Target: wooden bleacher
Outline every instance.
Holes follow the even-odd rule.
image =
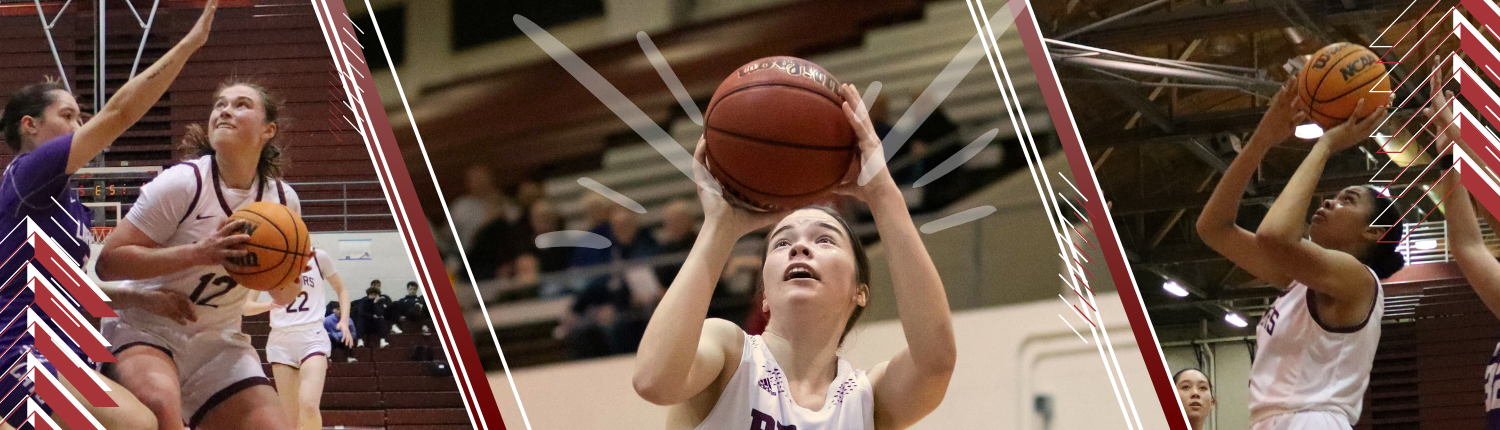
[[[415,347],[424,346],[434,349],[434,360],[445,360],[437,334],[423,334],[419,326],[408,322],[397,323],[403,333],[386,335],[390,345],[384,348],[358,347],[353,349],[354,363],[346,362],[350,354],[336,348],[330,359],[322,404],[324,428],[408,430],[453,430],[473,428],[452,376],[434,376],[429,363],[412,359]],[[268,317],[264,314],[245,318],[243,331],[252,336],[252,343],[265,361],[264,348],[270,330]],[[267,377],[273,375],[269,364],[264,364]]]

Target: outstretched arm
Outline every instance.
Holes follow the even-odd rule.
[[[1466,188],[1459,183],[1456,173],[1450,173],[1451,177],[1444,179],[1454,184],[1454,189],[1445,200],[1451,250],[1462,273],[1487,307],[1496,315],[1500,315],[1500,264],[1490,253],[1483,240],[1474,205]],[[1464,174],[1476,174],[1479,172],[1464,172]]]
[[[1328,158],[1334,153],[1354,146],[1368,138],[1385,118],[1384,111],[1361,118],[1352,117],[1344,123],[1326,132],[1313,147],[1270,209],[1256,233],[1256,244],[1284,274],[1305,284],[1311,289],[1336,298],[1359,301],[1371,299],[1373,279],[1363,263],[1348,253],[1325,248],[1304,237],[1306,211]],[[1345,194],[1338,198],[1338,205],[1353,204],[1353,196]],[[1364,102],[1360,101],[1355,111],[1359,111]]]
[[[700,233],[681,269],[652,315],[639,347],[633,380],[634,390],[644,399],[657,405],[672,405],[682,403],[705,390],[724,370],[727,363],[738,358],[743,345],[743,331],[733,323],[717,319],[705,321],[713,291],[735,243],[744,235],[780,219],[783,214],[755,214],[730,206],[722,196],[707,192],[700,187],[698,194],[704,207],[705,221]],[[704,161],[704,145],[701,137],[695,155],[700,166]],[[695,175],[700,183],[711,180],[706,172],[695,168]]]
[[[873,213],[878,231],[888,253],[888,261],[902,263],[889,265],[899,317],[908,346],[889,361],[873,367],[869,374],[874,388],[876,428],[905,428],[915,423],[935,409],[943,399],[956,363],[957,351],[950,311],[943,284],[914,224],[904,200],[884,163],[877,162],[879,172],[865,186],[848,183],[839,191],[865,201]],[[883,159],[882,147],[856,88],[847,84],[840,88],[845,100],[843,111],[859,137],[861,156],[854,165],[861,166],[869,159]]]
[[[170,86],[190,56],[206,43],[219,0],[208,0],[204,10],[196,24],[180,42],[144,71],[121,86],[95,116],[75,132],[70,149],[66,173],[72,174],[85,165],[106,148],[149,111]]]
[[[1298,81],[1293,77],[1273,99],[1270,107],[1242,151],[1223,174],[1197,221],[1196,230],[1204,243],[1254,276],[1279,288],[1286,288],[1293,278],[1281,272],[1268,254],[1256,245],[1256,235],[1236,224],[1243,191],[1269,150],[1289,138],[1296,126],[1307,121],[1307,115],[1297,109]]]

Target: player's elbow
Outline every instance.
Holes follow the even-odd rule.
[[[1291,250],[1300,243],[1301,237],[1295,232],[1282,231],[1274,228],[1268,229],[1264,228],[1259,230],[1255,234],[1255,241],[1257,246],[1275,252],[1282,252]]]
[[[664,406],[676,405],[687,400],[678,394],[679,390],[672,384],[666,382],[663,378],[651,375],[650,371],[638,368],[632,380],[633,390],[643,399],[653,404]]]
[[[117,257],[118,255],[113,248],[103,248],[100,253],[95,268],[96,274],[101,281],[121,281],[127,278],[116,269],[118,262]]]

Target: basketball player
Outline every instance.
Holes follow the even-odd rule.
[[[1353,117],[1328,131],[1316,142],[1254,233],[1235,225],[1243,190],[1268,151],[1292,136],[1294,127],[1307,122],[1306,112],[1297,111],[1297,85],[1294,78],[1276,95],[1254,134],[1223,176],[1197,222],[1197,230],[1205,243],[1251,274],[1284,290],[1257,327],[1258,348],[1251,371],[1249,404],[1253,429],[1349,429],[1358,419],[1379,337],[1384,297],[1380,282],[1405,266],[1404,259],[1395,249],[1400,230],[1383,228],[1398,223],[1403,212],[1375,187],[1356,186],[1343,189],[1332,199],[1324,200],[1306,225],[1303,218],[1330,154],[1355,146],[1370,136],[1386,116],[1383,110],[1363,118]]]
[[[235,209],[261,200],[281,204],[300,214],[298,195],[280,177],[284,161],[279,147],[271,141],[278,135],[278,114],[283,102],[259,85],[229,80],[218,89],[207,129],[197,125],[189,126],[181,148],[194,157],[168,169],[142,188],[140,198],[106,240],[96,270],[102,280],[127,280],[120,286],[147,291],[170,290],[186,294],[195,305],[197,320],[184,324],[146,313],[127,310],[102,322],[102,334],[115,346],[118,362],[109,372],[154,412],[163,429],[180,429],[184,425],[204,429],[285,429],[294,427],[262,369],[259,357],[241,328],[243,307],[252,290],[240,287],[224,268],[233,258],[246,253],[224,248],[248,240],[248,236],[237,232],[242,221],[226,222]],[[297,295],[301,285],[290,283],[270,290],[275,304],[286,305]]]
[[[1190,430],[1202,430],[1217,404],[1212,389],[1212,384],[1203,372],[1195,368],[1189,368],[1178,371],[1174,376],[1174,383],[1177,388],[1180,402],[1185,410]]]
[[[271,332],[266,345],[266,359],[271,365],[278,393],[284,406],[303,430],[322,430],[320,406],[331,348],[329,336],[323,329],[326,287],[330,287],[337,293],[341,316],[337,325],[347,346],[353,346],[353,337],[349,330],[350,301],[347,289],[325,251],[314,248],[314,256],[301,276],[301,289],[296,299],[284,306],[257,301],[258,295],[252,295],[245,307],[244,315],[248,316],[270,311]]]
[[[1496,315],[1500,317],[1500,264],[1485,245],[1479,222],[1481,214],[1493,229],[1497,226],[1491,211],[1480,211],[1471,200],[1469,191],[1459,181],[1458,172],[1448,172],[1446,178],[1432,190],[1441,193],[1444,186],[1453,186],[1452,190],[1443,201],[1446,211],[1450,250],[1461,272],[1484,304]],[[1500,430],[1500,384],[1496,381],[1500,373],[1500,344],[1497,344],[1484,376],[1485,407],[1488,430]],[[1423,112],[1434,119],[1435,127],[1442,129],[1454,120],[1450,109],[1442,109],[1452,96],[1451,92],[1445,93],[1439,89],[1444,81],[1440,72],[1433,75],[1430,107]],[[1438,136],[1437,147],[1447,149],[1449,141],[1456,144],[1454,151],[1463,150],[1472,155],[1476,153],[1465,144],[1457,126],[1447,128],[1447,132]],[[1489,170],[1481,157],[1469,157],[1483,170]],[[1484,174],[1471,169],[1463,171],[1463,175]]]
[[[870,272],[864,249],[841,217],[821,208],[806,208],[790,213],[752,213],[728,204],[721,196],[699,190],[706,220],[684,266],[654,313],[641,342],[633,382],[636,392],[647,401],[669,407],[668,429],[791,428],[802,430],[837,429],[892,429],[909,427],[936,408],[943,398],[957,357],[953,329],[942,282],[922,243],[897,186],[882,163],[879,174],[865,186],[846,184],[839,190],[869,204],[891,261],[904,262],[890,267],[899,312],[909,347],[866,373],[837,357],[840,345],[868,301]],[[713,290],[736,241],[746,234],[773,224],[761,273],[770,320],[763,335],[748,335],[732,322],[706,317]],[[858,134],[861,158],[882,157],[880,142],[853,86],[842,85],[845,115]],[[700,138],[696,157],[703,163],[703,143]],[[696,171],[699,182],[709,180],[707,172]]]
[[[70,177],[99,154],[141,118],[158,101],[177,76],[187,59],[207,41],[218,0],[209,0],[195,26],[178,43],[147,69],[121,86],[93,118],[85,123],[75,98],[61,83],[47,82],[29,85],[11,94],[0,117],[0,126],[9,149],[18,155],[6,169],[0,183],[0,224],[7,229],[18,227],[29,217],[82,268],[90,256],[90,211],[77,200]],[[0,402],[0,414],[6,414],[0,429],[19,428],[28,416],[21,406],[32,389],[16,389],[25,383],[25,367],[19,364],[29,352],[38,358],[104,427],[112,429],[153,429],[158,425],[148,409],[133,394],[109,378],[102,378],[118,407],[94,407],[38,353],[31,352],[35,340],[27,336],[25,325],[12,325],[0,331],[0,344],[9,345],[0,358],[5,370],[0,376],[0,386],[9,391]],[[164,318],[185,321],[194,317],[185,296],[169,291],[132,291],[103,287],[113,310],[133,309],[139,312],[159,314]],[[23,286],[24,276],[9,280],[0,291],[0,302],[25,304],[0,308],[0,319],[11,321],[21,318],[34,300],[33,292]],[[23,257],[10,259],[2,265],[4,273],[16,273],[31,256],[17,253],[25,248],[26,234],[9,234],[0,240],[0,254]],[[74,343],[66,342],[80,358],[88,359]]]

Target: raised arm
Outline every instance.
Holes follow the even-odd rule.
[[[1269,150],[1289,138],[1296,126],[1307,121],[1307,115],[1297,108],[1298,79],[1292,78],[1274,97],[1268,110],[1242,151],[1232,162],[1219,181],[1196,222],[1196,230],[1204,243],[1254,276],[1279,288],[1286,288],[1293,278],[1281,272],[1266,252],[1256,247],[1256,235],[1236,224],[1243,192]]]
[[[903,198],[884,163],[877,162],[879,171],[864,187],[852,182],[844,186],[839,192],[855,196],[868,204],[874,216],[877,229],[888,254],[887,260],[901,264],[889,264],[898,312],[907,346],[893,358],[872,368],[869,374],[874,390],[876,428],[906,428],[936,409],[944,397],[955,366],[957,353],[953,326],[943,283],[922,241]],[[855,164],[860,167],[869,159],[884,160],[880,143],[857,90],[850,84],[839,88],[846,99],[842,109],[859,137],[861,156]]]
[[[75,132],[70,149],[66,173],[72,174],[85,165],[105,149],[149,111],[170,86],[190,56],[206,43],[219,0],[208,0],[204,10],[196,24],[181,41],[146,69],[120,87],[93,118],[83,125]]]
[[[1367,139],[1385,118],[1384,110],[1362,118],[1352,117],[1344,123],[1327,131],[1311,149],[1265,217],[1256,233],[1256,246],[1286,275],[1305,284],[1311,289],[1339,299],[1367,300],[1371,297],[1373,278],[1363,263],[1349,253],[1325,248],[1304,237],[1306,213],[1326,162],[1333,153],[1350,148]],[[1350,197],[1340,197],[1340,204],[1346,204],[1345,199]],[[1364,102],[1360,101],[1355,111],[1359,111]]]
[[[1445,200],[1447,222],[1450,241],[1450,248],[1461,271],[1472,287],[1492,313],[1500,316],[1500,262],[1495,259],[1484,244],[1474,205],[1466,188],[1459,183],[1456,173],[1451,173],[1445,182],[1451,181],[1455,188]],[[1463,174],[1475,174],[1479,173],[1467,171]]]
[[[745,234],[770,224],[785,214],[754,214],[730,206],[721,196],[707,192],[700,187],[697,193],[704,207],[705,221],[698,237],[681,269],[653,313],[639,346],[633,380],[634,390],[644,399],[657,405],[672,405],[682,403],[702,392],[724,372],[727,363],[736,363],[743,346],[744,332],[733,323],[716,319],[705,322],[713,291],[736,242]],[[695,156],[700,167],[704,162],[703,141],[700,137]],[[695,175],[700,183],[712,180],[707,173],[695,167]]]

